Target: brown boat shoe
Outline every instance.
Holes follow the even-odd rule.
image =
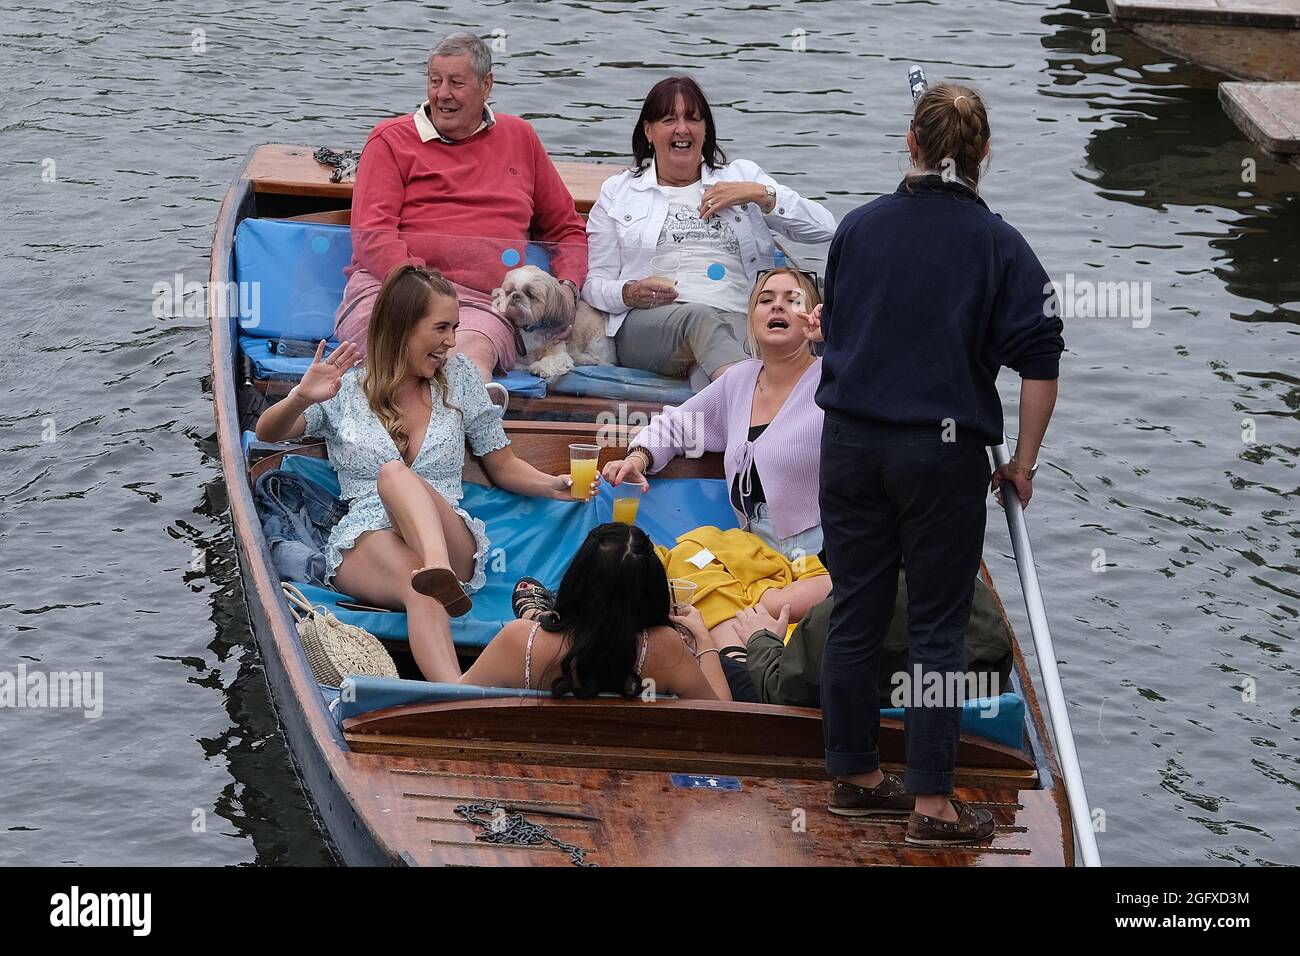
[[[979,809],[952,798],[951,802],[957,813],[957,821],[948,821],[915,812],[910,815],[904,841],[914,845],[937,846],[980,842],[993,834],[995,827],[991,811]]]
[[[874,788],[864,788],[845,781],[834,781],[828,809],[833,814],[849,817],[866,817],[882,815],[906,815],[912,813],[914,808],[914,797],[904,791],[902,779],[891,773],[885,771],[883,781]]]

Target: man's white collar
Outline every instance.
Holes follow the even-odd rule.
[[[426,143],[433,140],[449,143],[461,142],[446,139],[437,129],[429,115],[429,103],[427,100],[412,114],[415,126],[422,142]],[[495,116],[490,106],[484,104],[483,120],[472,136],[495,124]]]

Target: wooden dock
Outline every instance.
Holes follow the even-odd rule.
[[[1271,155],[1300,167],[1300,83],[1267,83],[1231,82],[1219,86],[1219,99],[1226,113],[1250,139]]]
[[[1240,80],[1300,81],[1300,0],[1106,0],[1112,17],[1149,45]]]

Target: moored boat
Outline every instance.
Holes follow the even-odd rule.
[[[219,443],[246,602],[291,753],[341,860],[355,864],[524,865],[1073,865],[1075,844],[1065,790],[1031,678],[1013,634],[1013,686],[997,700],[967,702],[958,757],[957,796],[992,810],[998,828],[986,843],[933,849],[904,843],[902,817],[847,822],[828,813],[820,712],[800,707],[663,699],[552,700],[549,696],[386,678],[360,678],[341,688],[322,687],[314,677],[285,601],[254,503],[252,480],[271,467],[326,468],[323,445],[303,442],[272,448],[248,441],[244,429],[262,397],[274,399],[292,379],[292,368],[271,344],[287,337],[274,320],[250,332],[228,306],[231,283],[263,280],[272,285],[287,263],[258,257],[257,248],[285,256],[306,248],[326,259],[345,235],[352,187],[334,182],[304,147],[264,146],[252,150],[223,201],[214,236],[210,289],[213,389]],[[633,431],[628,411],[653,411],[653,400],[631,408],[620,397],[549,395],[510,403],[512,414],[588,417],[618,409],[614,422],[507,420],[516,453],[553,474],[568,469],[568,443],[602,436],[606,456]],[[660,536],[716,511],[722,464],[715,454],[674,461],[661,476]],[[336,595],[331,608],[342,618],[354,613],[403,660],[404,615],[353,607]],[[611,167],[556,162],[581,212],[588,210]],[[600,511],[581,517],[533,528],[489,524],[489,536],[553,534],[569,544]],[[454,630],[462,659],[472,659],[497,624],[489,613]],[[880,748],[887,767],[903,760],[902,722],[897,715],[883,719]],[[499,495],[471,455],[466,458],[467,493],[489,509]],[[526,833],[492,831],[501,809],[526,820]],[[315,316],[331,316],[338,299],[313,305]]]

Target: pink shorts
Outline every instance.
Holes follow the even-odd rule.
[[[514,368],[519,358],[515,334],[510,321],[492,308],[490,297],[484,293],[454,283],[460,304],[458,336],[465,332],[478,333],[488,338],[495,350],[498,372],[508,372]],[[336,315],[334,337],[340,341],[349,340],[357,346],[364,358],[367,347],[368,332],[372,309],[382,283],[364,269],[357,269],[350,277],[345,288],[342,302]]]

